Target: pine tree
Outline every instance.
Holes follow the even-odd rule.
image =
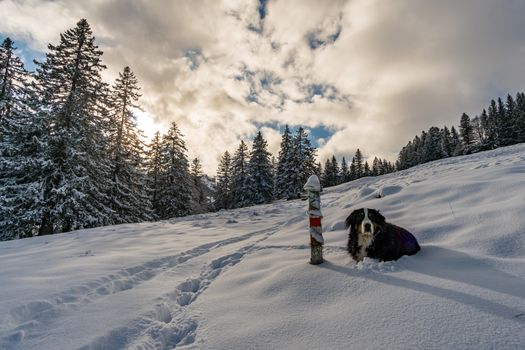
[[[515,126],[517,134],[517,142],[525,142],[525,93],[518,93],[516,99],[516,105],[517,113]]]
[[[362,154],[359,148],[356,151],[354,158],[355,158],[355,170],[356,178],[359,178],[363,176],[363,169],[364,171],[363,163],[363,159]]]
[[[241,141],[240,145],[234,154],[232,161],[232,181],[233,203],[234,207],[239,207],[244,206],[248,202],[246,197],[247,191],[246,182],[247,184],[247,176],[248,150],[246,145],[244,141]]]
[[[272,176],[274,179],[274,193],[275,191],[275,179],[277,172],[277,161],[275,156],[273,154],[270,161],[270,162],[272,170]]]
[[[453,153],[454,150],[452,144],[453,142],[451,138],[451,134],[447,126],[445,126],[441,131],[441,138],[440,143],[441,147],[441,151],[444,157],[451,157]]]
[[[451,146],[454,150],[453,152],[453,156],[456,156],[462,154],[462,146],[459,134],[456,130],[454,126],[452,126],[450,131],[451,133],[451,137],[452,143],[451,141]]]
[[[103,107],[104,98],[107,93],[107,85],[101,81],[101,72],[105,67],[101,61],[102,53],[94,43],[94,37],[87,20],[83,19],[78,22],[76,27],[62,34],[58,45],[49,45],[45,61],[37,64],[36,80],[39,88],[40,110],[47,123],[49,141],[45,156],[49,166],[41,171],[44,184],[42,193],[44,210],[39,234],[47,234],[103,225],[111,223],[115,215],[110,206],[111,201],[107,194],[111,186],[110,166],[107,154],[107,141],[104,134]]]
[[[233,199],[232,168],[232,160],[230,155],[227,150],[223,155],[220,160],[219,165],[217,172],[216,182],[215,205],[216,210],[224,209],[229,209],[234,207]]]
[[[336,158],[335,155],[333,155],[331,161],[332,177],[332,181],[333,185],[337,185],[341,183],[340,180],[339,175],[340,171],[338,163]]]
[[[318,162],[315,167],[315,175],[317,175],[319,179],[321,179],[323,172],[323,170],[321,162]]]
[[[27,82],[29,75],[26,71],[20,58],[16,56],[13,42],[7,37],[0,47],[0,229],[0,240],[29,237],[38,233],[43,207],[41,201],[42,184],[40,172],[46,165],[43,155],[47,142],[47,136],[45,132],[45,121],[40,114],[36,113],[37,101],[34,90]]]
[[[372,163],[372,167],[371,172],[372,176],[377,176],[382,174],[380,174],[379,163],[379,159],[376,157],[375,156]],[[401,151],[400,153],[400,159],[401,157]],[[404,147],[403,149],[405,149]]]
[[[330,160],[331,159],[327,159],[324,166],[323,171],[321,178],[321,182],[323,187],[328,187],[333,186],[332,175],[333,171],[332,170],[332,164]]]
[[[496,127],[497,125],[498,142],[499,146],[507,146],[513,144],[513,130],[512,126],[511,117],[501,99],[502,98],[498,98],[497,104],[497,108],[496,121],[497,119]]]
[[[187,215],[191,213],[192,183],[189,171],[189,164],[186,153],[187,151],[183,137],[176,123],[174,121],[166,134],[162,139],[161,147],[162,163],[162,167],[161,190],[159,194],[159,200],[160,218],[165,219],[173,217],[178,217]]]
[[[512,96],[508,93],[506,103],[506,123],[507,131],[509,139],[508,144],[515,144],[518,142],[519,136],[518,128],[517,127],[519,115],[516,102]]]
[[[338,163],[334,154],[331,159],[327,159],[325,164],[324,171],[322,178],[322,182],[324,187],[336,186],[341,183],[340,180],[340,171]]]
[[[471,124],[473,132],[473,141],[472,152],[478,152],[482,149],[482,145],[486,144],[485,143],[485,130],[482,123],[481,117],[476,115],[471,121]]]
[[[355,155],[352,159],[350,167],[350,179],[353,180],[357,179],[358,177],[358,175],[356,161]]]
[[[142,110],[138,104],[139,92],[138,82],[134,74],[129,67],[125,67],[115,82],[109,99],[108,108],[110,130],[109,137],[109,152],[111,159],[111,173],[112,177],[111,204],[117,215],[116,223],[127,223],[148,220],[152,219],[151,206],[144,170],[144,144],[142,131],[138,129],[135,115],[132,110]]]
[[[340,172],[339,177],[341,182],[344,183],[350,181],[350,175],[347,163],[345,157],[343,157],[341,163]]]
[[[209,211],[209,205],[208,200],[206,194],[206,190],[205,186],[203,182],[203,177],[202,166],[199,158],[194,158],[191,164],[190,170],[190,174],[192,183],[192,213],[203,213]]]
[[[275,194],[277,199],[285,198],[289,199],[294,197],[296,195],[296,191],[293,187],[293,179],[295,175],[295,168],[297,165],[294,161],[294,152],[291,134],[287,124],[282,136],[275,179]]]
[[[163,162],[165,158],[162,153],[162,142],[160,132],[157,131],[154,136],[148,148],[146,166],[146,170],[148,182],[148,186],[150,189],[150,200],[152,212],[154,218],[160,218],[162,209],[161,199],[161,195],[163,188],[163,174],[167,171],[166,166]]]
[[[397,161],[399,170],[403,170],[413,166],[413,159],[411,156],[413,152],[413,148],[412,141],[410,141],[407,145],[403,147],[399,153]],[[377,175],[380,175],[379,170],[379,164],[378,162],[377,169]],[[374,166],[373,164],[373,168],[375,168]],[[374,172],[376,171],[375,169]]]
[[[427,135],[427,131],[422,131],[420,136],[415,138],[414,141],[415,153],[416,151],[417,164],[421,164],[426,162],[424,151],[424,146],[426,139]]]
[[[480,150],[488,150],[494,148],[494,138],[491,134],[491,129],[490,120],[485,109],[484,108],[479,118],[479,130],[477,131],[478,137],[480,141]]]
[[[463,145],[463,154],[468,154],[472,152],[472,147],[474,143],[474,134],[470,118],[466,113],[463,113],[460,120],[460,126],[459,124],[460,133]]]
[[[431,127],[428,132],[423,147],[424,160],[427,162],[444,158],[444,153],[442,152],[441,141],[442,136],[439,128],[435,127]]]
[[[317,170],[315,161],[316,149],[311,146],[308,133],[301,127],[299,127],[294,136],[292,142],[292,175],[291,173],[292,182],[290,186],[293,191],[291,194],[293,198],[297,198],[303,190],[303,186],[311,175],[315,174]]]
[[[492,99],[488,108],[488,122],[487,137],[490,149],[496,148],[500,146],[498,131],[498,122],[499,124],[498,109],[496,103],[494,99]]]
[[[24,110],[23,101],[26,96],[26,83],[28,75],[20,58],[15,53],[16,48],[13,42],[10,38],[6,38],[0,47],[0,123],[5,118],[10,118],[20,110]],[[1,141],[5,132],[12,133],[12,130],[4,130],[3,127],[0,131],[0,139]]]
[[[261,132],[259,131],[254,139],[247,168],[246,191],[247,189],[247,204],[260,204],[272,202],[274,184],[272,174],[272,169],[270,161],[270,154],[267,150],[267,142],[263,137]]]
[[[366,162],[365,160],[363,171],[363,176],[370,176],[370,167],[367,160]]]
[[[387,174],[391,172],[391,165],[386,159],[382,159],[381,163],[382,165],[382,170],[383,174]]]

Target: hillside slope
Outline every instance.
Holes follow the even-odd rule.
[[[446,349],[525,349],[525,144],[488,152],[442,160],[381,177],[365,178],[325,190],[321,197],[324,217],[326,262],[319,266],[308,265],[309,252],[305,201],[292,201],[152,223],[106,227],[52,236],[0,243],[0,349],[162,349],[183,348],[226,349]],[[345,251],[346,235],[343,222],[351,210],[360,207],[378,208],[391,221],[413,232],[422,246],[421,253],[388,263],[366,260],[356,265]]]

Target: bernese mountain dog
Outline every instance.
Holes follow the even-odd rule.
[[[396,260],[405,255],[414,255],[421,249],[416,239],[411,233],[404,229],[390,223],[386,222],[385,217],[374,209],[362,208],[353,211],[347,218],[345,222],[349,234],[348,241],[348,251],[355,261],[360,261],[367,257],[387,261]]]

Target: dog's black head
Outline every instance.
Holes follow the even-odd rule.
[[[385,223],[385,217],[376,210],[375,209],[361,208],[353,211],[347,218],[345,222],[347,229],[355,230],[358,235],[360,234],[367,233],[373,235],[375,235]]]

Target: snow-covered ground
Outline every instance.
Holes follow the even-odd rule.
[[[159,222],[99,228],[58,235],[0,243],[0,349],[168,349],[175,348],[232,349],[525,349],[525,144],[488,152],[438,161],[386,176],[362,179],[326,190],[322,195],[326,263],[318,266],[310,265],[305,201],[292,201]],[[413,232],[423,247],[417,255],[385,264],[368,259],[356,265],[345,251],[346,237],[343,221],[350,211],[359,207],[377,208],[391,221]]]

